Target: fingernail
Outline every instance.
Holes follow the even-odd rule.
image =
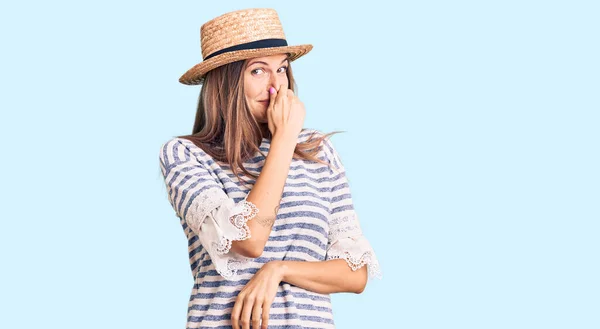
[[[276,90],[274,90],[276,89],[272,87],[271,86],[269,90],[270,94],[274,94]]]

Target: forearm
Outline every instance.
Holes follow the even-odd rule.
[[[265,160],[265,163],[252,189],[247,196],[246,200],[255,205],[258,210],[258,214],[246,223],[251,233],[251,238],[246,240],[232,242],[232,251],[248,257],[259,257],[270,235],[271,230],[274,223],[289,170],[297,140],[297,136],[276,136],[272,139],[269,152]]]
[[[368,277],[366,265],[355,271],[352,270],[344,259],[335,259],[326,261],[275,261],[277,266],[281,267],[283,275],[283,281],[310,291],[326,294],[341,292],[348,292],[361,293],[364,289],[366,285]]]

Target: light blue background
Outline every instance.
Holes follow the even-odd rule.
[[[313,51],[292,64],[306,110],[306,127],[328,131],[347,130],[332,138],[344,161],[363,229],[378,254],[385,278],[370,282],[363,295],[341,294],[333,296],[337,328],[600,328],[599,240],[600,200],[599,150],[600,100],[600,8],[597,1],[426,1],[310,2],[265,1],[103,2],[4,2],[0,7],[2,180],[0,247],[2,255],[0,328],[184,328],[188,298],[192,285],[184,234],[168,202],[158,163],[158,147],[171,137],[191,132],[199,88],[178,84],[178,77],[200,60],[199,28],[203,22],[229,11],[253,7],[274,7],[279,13],[289,44],[313,43]]]

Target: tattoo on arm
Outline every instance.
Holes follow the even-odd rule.
[[[274,224],[278,210],[279,210],[279,206],[278,204],[275,208],[273,216],[264,216],[266,217],[257,216],[254,220],[260,223],[263,227],[267,227],[271,228]]]
[[[263,217],[257,216],[254,220],[261,224],[264,227],[272,227],[275,221],[275,217],[273,216],[267,217]]]

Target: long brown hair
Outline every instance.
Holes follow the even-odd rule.
[[[244,89],[244,72],[247,66],[248,60],[241,60],[215,68],[207,73],[199,97],[195,121],[191,135],[177,136],[189,140],[202,149],[215,160],[228,163],[237,178],[240,179],[238,168],[247,175],[255,179],[259,176],[249,172],[242,164],[258,152],[265,156],[259,148],[263,138],[271,139],[271,133],[267,130],[267,136],[263,136],[260,125],[253,116],[245,98]],[[318,162],[323,164],[330,165],[316,157],[322,146],[322,141],[338,131],[320,135],[316,131],[305,141],[296,145],[294,152],[294,158]],[[289,61],[286,73],[290,88],[297,95],[297,88]]]

